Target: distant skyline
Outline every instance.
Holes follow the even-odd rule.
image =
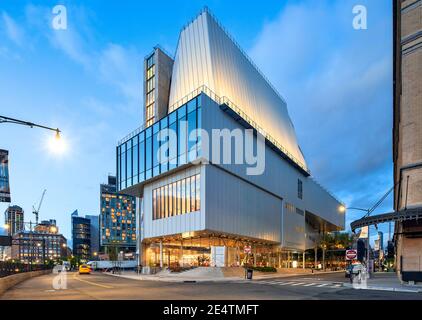
[[[0,148],[9,150],[11,202],[24,208],[26,221],[33,220],[32,206],[38,204],[43,190],[47,189],[39,220],[56,219],[61,232],[71,240],[71,213],[77,209],[80,215],[98,215],[100,211],[100,184],[106,182],[108,174],[115,175],[115,149],[118,140],[142,124],[142,60],[157,43],[171,53],[175,52],[180,29],[206,5],[284,97],[306,160],[314,178],[349,206],[368,208],[380,198],[393,184],[392,141],[392,10],[390,1],[367,0],[358,2],[368,8],[368,30],[355,30],[352,26],[354,0],[255,1],[163,1],[150,6],[138,1],[119,2],[115,1],[61,1],[67,8],[68,30],[51,29],[52,11],[57,1],[20,1],[5,0],[0,5],[0,114],[60,128],[68,151],[60,157],[47,151],[46,142],[53,133],[9,124],[0,124]],[[363,212],[349,211],[346,223],[348,230],[352,221],[362,216]],[[376,212],[392,211],[391,195]],[[388,240],[388,226],[382,226],[384,238]],[[2,221],[7,204],[0,203]]]

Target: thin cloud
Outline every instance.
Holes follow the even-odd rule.
[[[306,0],[298,4],[288,3],[275,19],[266,23],[257,37],[250,53],[254,60],[285,97],[303,151],[314,176],[349,205],[369,207],[392,185],[391,133],[392,107],[391,79],[392,75],[391,50],[391,38],[389,20],[384,17],[391,15],[390,5],[374,4],[373,2],[363,1],[370,13],[369,30],[357,31],[352,28],[352,9],[355,3],[349,0],[335,2]],[[390,198],[381,209],[386,210],[392,205]]]
[[[133,47],[125,47],[119,44],[110,42],[105,45],[98,44],[95,40],[95,33],[94,29],[91,25],[94,18],[89,10],[84,7],[73,7],[68,6],[68,26],[66,30],[56,30],[51,27],[51,18],[52,20],[51,8],[42,6],[27,5],[26,10],[26,18],[28,23],[40,31],[53,47],[63,53],[71,60],[81,66],[89,73],[95,77],[100,81],[114,88],[123,97],[122,102],[118,107],[122,108],[122,111],[130,113],[139,113],[139,106],[142,101],[141,59],[142,55]]]
[[[23,30],[16,21],[9,16],[6,12],[2,12],[2,18],[5,31],[8,38],[18,46],[22,46],[24,42],[24,32]]]

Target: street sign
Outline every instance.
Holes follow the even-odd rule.
[[[346,250],[346,260],[353,260],[357,258],[357,250]]]
[[[369,232],[369,226],[366,226],[362,227],[361,232],[360,230],[359,238],[368,238]]]
[[[251,246],[245,246],[244,249],[244,253],[251,253]]]

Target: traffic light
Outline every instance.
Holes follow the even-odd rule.
[[[361,239],[360,238],[357,242],[357,260],[361,262],[363,262],[364,259],[366,255],[366,248],[365,241]]]

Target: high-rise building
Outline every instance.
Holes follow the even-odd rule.
[[[120,141],[117,148],[117,191],[139,198],[139,234],[140,264],[163,266],[181,265],[222,266],[239,266],[252,257],[252,264],[266,266],[295,266],[303,264],[304,250],[317,247],[324,232],[343,230],[345,223],[344,206],[313,179],[297,140],[294,127],[288,114],[286,102],[234,40],[208,11],[204,10],[181,31],[174,60],[157,47],[145,59],[145,100],[146,115],[144,125]]]
[[[100,250],[100,246],[99,241],[100,243],[99,223],[99,216],[97,215],[87,215],[84,217],[90,220],[90,232],[91,238],[90,249],[90,253],[91,257],[95,258],[98,254]]]
[[[133,251],[136,246],[136,199],[132,196],[117,193],[116,186],[116,177],[109,175],[107,184],[102,184],[100,188],[100,241],[101,247],[105,247],[107,252],[107,247],[113,246],[122,249],[122,251]]]
[[[393,148],[395,192],[394,202],[395,210],[408,218],[396,222],[395,228],[396,260],[396,266],[403,281],[417,281],[422,282],[421,256],[422,248],[422,226],[420,222],[420,216],[422,216],[422,31],[422,0],[393,0],[394,6],[394,115]]]
[[[5,225],[6,225],[8,229],[9,235],[13,235],[18,232],[24,230],[24,211],[21,207],[14,205],[15,206],[10,206],[6,209],[5,214]]]
[[[73,255],[79,258],[83,262],[90,260],[91,256],[91,230],[90,219],[78,216],[78,210],[76,210],[71,214],[72,226],[72,237]]]

